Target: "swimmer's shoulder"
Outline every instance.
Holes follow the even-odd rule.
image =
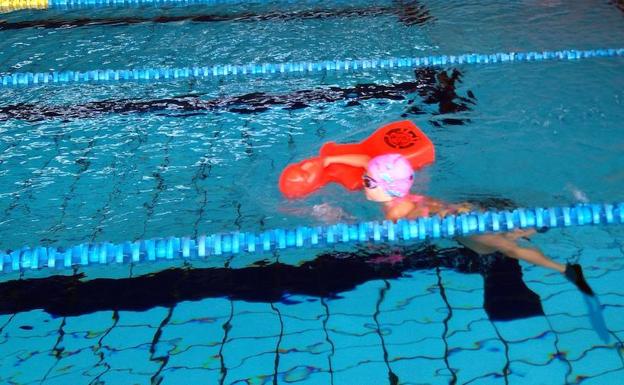
[[[395,221],[402,218],[408,218],[416,206],[414,202],[408,199],[397,199],[392,205],[392,206],[387,209],[386,214],[386,218]]]

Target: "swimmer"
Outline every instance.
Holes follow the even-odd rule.
[[[381,203],[387,219],[395,221],[402,218],[412,219],[423,216],[437,215],[443,217],[449,214],[456,214],[469,212],[479,209],[468,203],[450,204],[425,196],[412,194],[410,190],[414,181],[414,172],[408,160],[400,154],[386,154],[371,158],[366,155],[352,155],[327,156],[323,158],[323,167],[338,163],[356,167],[363,167],[366,171],[363,177],[366,198],[371,201]],[[498,234],[488,234],[465,237],[456,237],[457,241],[480,255],[485,255],[499,252],[508,257],[524,261],[560,272],[584,293],[593,297],[593,291],[586,282],[580,265],[568,263],[564,265],[553,261],[536,248],[522,247],[517,243],[519,239],[527,239],[537,231],[532,229],[528,229]]]

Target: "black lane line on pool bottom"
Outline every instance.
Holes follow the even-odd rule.
[[[15,119],[30,122],[36,122],[49,119],[59,119],[64,122],[77,119],[92,118],[105,114],[114,113],[120,114],[155,113],[164,116],[183,118],[223,111],[241,114],[262,113],[281,106],[285,110],[297,110],[312,107],[323,108],[321,104],[345,101],[347,107],[359,106],[365,100],[392,100],[399,101],[407,99],[409,95],[417,95],[422,99],[422,103],[416,103],[414,97],[407,100],[408,107],[403,116],[428,114],[423,104],[433,106],[436,111],[428,112],[434,116],[430,121],[433,126],[452,125],[462,125],[471,121],[467,118],[459,116],[446,116],[471,111],[476,102],[474,94],[468,89],[466,98],[457,94],[456,85],[461,82],[462,73],[458,69],[444,70],[432,68],[421,68],[414,71],[415,81],[386,84],[359,84],[349,88],[333,87],[321,87],[282,94],[270,94],[262,92],[205,100],[196,95],[190,95],[154,100],[124,99],[98,101],[77,105],[59,106],[28,103],[22,103],[0,107],[0,121]]]
[[[175,268],[134,278],[116,279],[97,279],[82,281],[83,275],[65,276],[54,276],[45,278],[16,280],[0,283],[0,314],[10,314],[38,309],[42,309],[54,316],[77,316],[102,311],[144,311],[158,306],[171,307],[180,302],[225,297],[230,299],[264,303],[279,302],[286,304],[299,303],[290,296],[297,295],[325,298],[339,298],[342,293],[353,290],[359,285],[372,280],[393,279],[409,275],[411,271],[435,269],[441,267],[468,274],[480,273],[484,279],[484,308],[491,320],[507,320],[544,315],[539,297],[522,282],[522,271],[517,261],[500,255],[480,256],[463,248],[454,248],[439,250],[432,246],[422,246],[417,248],[396,248],[374,251],[362,249],[354,252],[324,254],[299,266],[264,262],[251,267],[237,269],[221,268],[191,269]],[[391,254],[404,256],[401,261],[381,262]]]
[[[388,15],[396,15],[398,22],[407,26],[418,25],[422,26],[435,20],[426,7],[417,1],[395,1],[394,6],[338,9],[321,9],[285,12],[274,11],[262,14],[258,13],[245,12],[232,14],[214,14],[171,16],[160,16],[152,18],[131,17],[109,18],[86,18],[70,20],[36,20],[12,22],[0,20],[0,30],[15,30],[33,28],[55,29],[60,28],[71,28],[95,26],[123,26],[146,23],[153,23],[157,24],[181,22],[185,21],[199,23],[228,22],[250,22],[304,20],[314,20],[336,18],[355,18],[372,17]]]

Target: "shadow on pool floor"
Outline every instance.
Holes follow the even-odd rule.
[[[529,289],[522,280],[522,272],[518,261],[498,255],[480,256],[465,248],[438,249],[430,244],[417,247],[368,250],[364,248],[351,252],[327,253],[297,266],[278,263],[261,262],[247,268],[174,268],[134,278],[83,280],[85,275],[63,276],[9,281],[0,284],[0,314],[9,314],[37,309],[42,309],[54,316],[74,316],[106,310],[119,310],[142,311],[159,306],[170,307],[180,302],[219,297],[256,302],[275,302],[292,303],[288,295],[296,294],[314,297],[335,298],[370,280],[399,278],[417,270],[444,268],[467,274],[480,274],[484,280],[484,309],[491,320],[511,320],[544,314],[539,296]]]

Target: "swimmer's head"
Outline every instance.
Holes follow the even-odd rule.
[[[408,160],[403,156],[399,154],[385,154],[373,158],[368,162],[367,172],[364,177],[367,197],[372,200],[377,201],[386,201],[394,198],[407,196],[414,181],[413,170]]]

